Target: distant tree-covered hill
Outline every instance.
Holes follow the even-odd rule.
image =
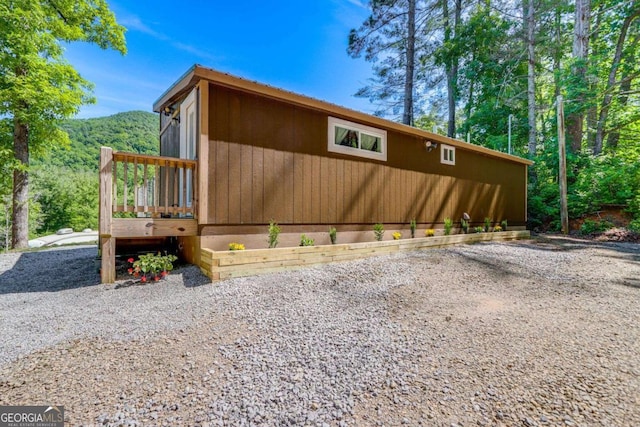
[[[33,159],[33,165],[38,166],[44,165],[65,167],[73,170],[98,171],[100,146],[108,146],[115,150],[147,154],[159,154],[159,120],[156,114],[140,111],[131,111],[106,117],[83,119],[72,119],[66,122],[63,127],[69,135],[71,142],[70,147],[54,149],[44,157]]]

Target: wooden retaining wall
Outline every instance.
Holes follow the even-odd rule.
[[[309,266],[333,262],[351,260],[366,257],[403,251],[407,251],[430,248],[437,248],[455,244],[480,242],[485,241],[504,241],[530,238],[530,232],[526,230],[516,231],[464,234],[384,241],[302,247],[290,247],[236,251],[215,251],[205,248],[201,248],[200,267],[203,272],[214,281],[266,273],[297,269]]]

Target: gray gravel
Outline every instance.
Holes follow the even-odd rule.
[[[99,284],[94,265],[95,247],[0,256],[0,331],[4,339],[0,353],[0,405],[44,401],[64,405],[70,425],[372,425],[527,425],[640,425],[640,253],[638,245],[598,243],[558,238],[508,243],[490,243],[392,255],[289,272],[208,284],[196,267],[180,268],[161,283],[118,288]]]

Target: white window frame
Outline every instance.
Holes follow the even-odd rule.
[[[451,165],[455,165],[456,156],[455,153],[455,147],[447,145],[441,144],[441,163],[444,164]]]
[[[387,161],[387,131],[360,124],[328,116],[328,151],[338,153],[356,156],[383,161]],[[358,132],[359,135],[363,133],[380,139],[380,152],[371,151],[364,149],[345,146],[337,144],[335,140],[336,126],[346,129]]]

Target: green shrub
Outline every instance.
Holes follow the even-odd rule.
[[[635,233],[639,233],[640,235],[640,217],[639,219],[632,220],[628,226],[628,229],[633,232]]]
[[[580,230],[581,234],[587,235],[592,234],[600,233],[605,231],[611,228],[613,228],[613,224],[607,221],[597,221],[589,219],[585,219],[585,220],[581,226]]]
[[[331,243],[332,244],[336,244],[337,240],[337,231],[335,227],[330,227],[329,231],[329,235]]]
[[[485,217],[484,222],[484,231],[487,232],[491,231],[491,227],[492,219],[488,217]]]
[[[453,223],[452,219],[447,217],[447,218],[444,219],[444,234],[446,235],[450,235],[452,230],[453,224]]]
[[[468,221],[463,218],[461,220],[461,227],[464,234],[466,234],[468,233],[469,225]]]
[[[139,277],[142,282],[153,279],[153,280],[157,281],[166,276],[169,272],[173,270],[173,261],[177,260],[176,255],[162,255],[159,251],[157,254],[151,253],[144,255],[140,255],[137,261],[129,257],[128,262],[133,266],[127,270],[130,274],[137,278]]]
[[[308,237],[304,234],[301,235],[300,246],[314,246],[314,239],[312,239]]]
[[[268,232],[269,236],[268,238],[268,242],[269,248],[274,248],[277,246],[278,242],[278,238],[281,231],[280,227],[272,220],[271,220],[269,225]]]
[[[484,232],[484,228],[479,226],[478,226],[474,228],[474,230],[476,233],[480,233]]]
[[[383,224],[379,223],[376,223],[373,228],[375,239],[377,241],[382,241],[384,236],[384,232],[385,232]]]
[[[416,220],[414,219],[413,218],[410,222],[411,239],[415,237],[416,226],[417,228]]]
[[[508,223],[506,219],[504,220],[502,220],[500,224],[503,231],[507,231],[507,227]]]

